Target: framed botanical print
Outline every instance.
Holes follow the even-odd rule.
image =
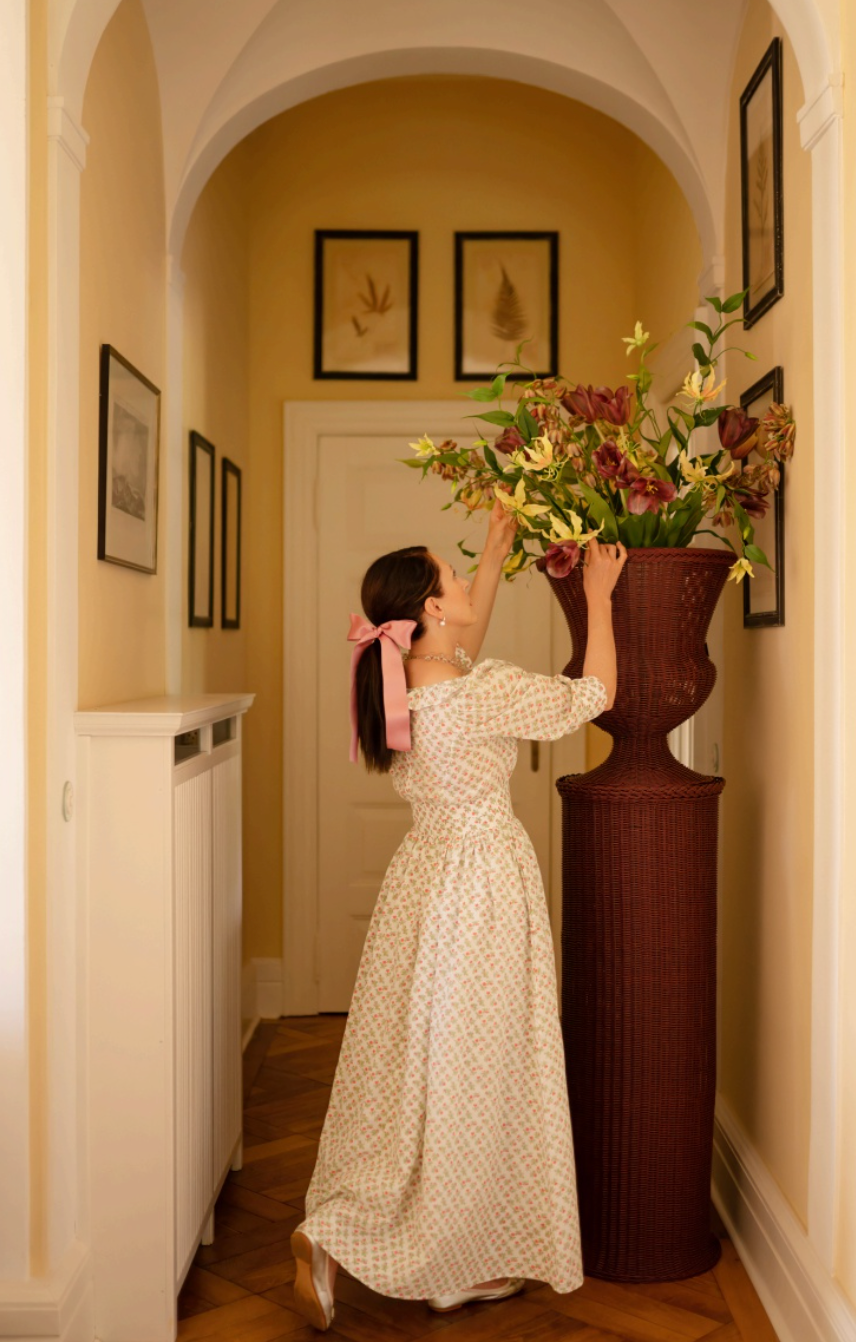
[[[103,344],[100,357],[98,524],[97,558],[151,574],[157,571],[158,492],[160,397],[159,389],[109,344]]]
[[[558,232],[455,232],[455,380],[481,380],[492,378],[500,365],[512,361],[522,343],[521,363],[533,372],[509,372],[510,379],[550,376],[556,372],[558,359]]]
[[[221,461],[221,627],[225,629],[240,629],[241,565],[241,498],[242,476],[241,469],[225,457]]]
[[[190,476],[189,561],[189,626],[211,628],[214,622],[213,610],[214,592],[214,519],[215,447],[198,433],[190,431]]]
[[[315,379],[388,380],[415,380],[417,376],[418,314],[418,233],[410,231],[315,230],[315,288],[314,375]]]
[[[750,328],[784,293],[783,180],[782,42],[777,36],[771,43],[740,98],[742,238],[744,303],[744,328]]]
[[[744,627],[783,626],[785,621],[784,558],[784,509],[787,462],[779,462],[780,480],[778,488],[772,492],[771,502],[764,517],[753,521],[754,529],[754,543],[764,552],[773,570],[759,564],[752,565],[754,576],[743,579]],[[782,403],[784,399],[783,368],[777,366],[741,395],[741,407],[752,417],[762,418],[772,402]]]

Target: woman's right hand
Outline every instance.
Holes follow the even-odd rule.
[[[604,599],[609,599],[627,558],[627,552],[623,543],[600,545],[594,537],[585,547],[583,583],[588,603]]]

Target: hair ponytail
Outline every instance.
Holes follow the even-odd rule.
[[[362,580],[361,599],[365,615],[376,626],[390,620],[407,619],[416,621],[412,639],[417,640],[425,631],[423,608],[428,597],[442,595],[442,584],[439,569],[426,546],[413,546],[386,554],[373,562]],[[358,738],[367,770],[382,773],[388,772],[396,752],[387,747],[380,640],[375,639],[362,655],[356,668],[356,686]]]

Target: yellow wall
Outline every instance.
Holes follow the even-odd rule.
[[[243,607],[240,630],[223,630],[220,625],[221,609],[221,462],[225,456],[242,470],[242,495],[245,520],[248,491],[254,483],[246,470],[248,423],[248,274],[247,223],[242,164],[234,154],[221,165],[202,193],[189,227],[182,256],[182,269],[185,275],[183,353],[183,451],[186,505],[183,510],[182,611],[182,687],[185,692],[252,690],[246,670],[247,614]],[[199,432],[215,446],[215,541],[214,626],[209,629],[188,627],[188,618],[189,462],[189,431]]]
[[[337,92],[291,110],[257,130],[237,152],[244,164],[250,235],[250,487],[247,491],[247,686],[259,695],[246,724],[247,812],[245,826],[245,956],[277,956],[281,953],[282,653],[282,405],[290,399],[454,398],[465,389],[453,380],[453,233],[455,229],[558,229],[560,233],[560,366],[569,376],[598,382],[623,379],[628,364],[620,341],[640,315],[666,339],[694,307],[701,254],[688,207],[662,164],[632,134],[599,113],[553,94],[525,86],[470,78],[430,77],[389,81]],[[312,378],[312,246],[315,227],[416,228],[420,231],[420,379],[415,383],[315,382]],[[641,210],[627,210],[615,188],[616,179],[629,199],[637,182],[646,182]]]
[[[799,143],[796,113],[805,101],[793,50],[785,40],[783,65],[785,296],[746,333],[736,326],[737,341],[758,355],[757,363],[732,354],[727,367],[729,403],[777,363],[783,365],[785,398],[799,420],[796,453],[787,468],[785,539],[786,624],[783,628],[743,629],[742,592],[731,583],[725,593],[724,730],[722,772],[726,779],[721,812],[724,859],[721,936],[722,986],[722,1044],[719,1086],[801,1221],[806,1222],[810,1101],[813,791],[813,518],[811,217],[811,163]],[[738,49],[732,87],[727,176],[726,293],[742,288],[738,106],[740,94],[772,39],[784,32],[765,0],[750,0]]]
[[[149,576],[97,559],[99,353],[101,342],[111,344],[164,393],[165,303],[165,212],[160,109],[156,68],[141,0],[124,0],[104,33],[92,65],[83,106],[83,124],[91,139],[81,185],[81,253],[79,635],[79,702],[80,708],[165,691],[165,565],[163,543],[166,509],[163,426],[161,432],[158,573]]]

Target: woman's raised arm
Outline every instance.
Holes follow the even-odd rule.
[[[469,593],[472,604],[477,616],[475,623],[463,630],[458,640],[469,657],[474,661],[478,655],[486,634],[494,604],[503,564],[511,548],[518,525],[512,516],[497,499],[490,515],[487,540]]]

